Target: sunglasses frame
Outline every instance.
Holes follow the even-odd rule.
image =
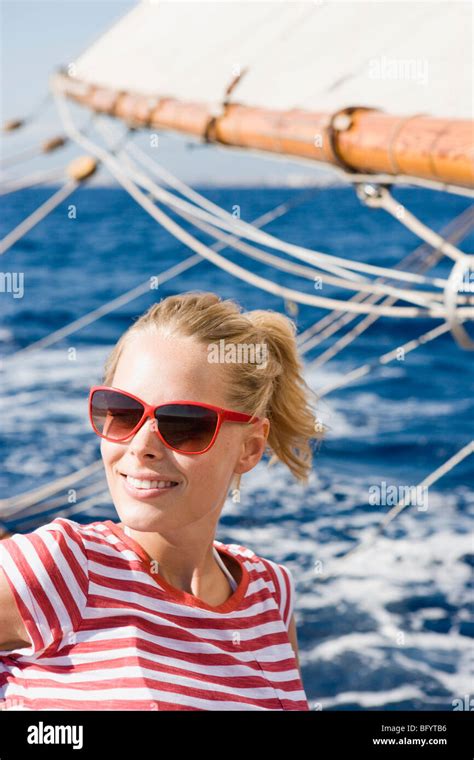
[[[259,417],[200,402],[185,400],[177,400],[155,405],[148,404],[133,394],[115,387],[98,385],[90,388],[88,401],[89,417],[94,432],[100,437],[115,443],[126,441],[134,436],[142,426],[147,417],[157,422],[155,415],[156,409],[171,405],[179,405],[196,406],[217,412],[217,424],[212,439],[206,448],[199,451],[184,451],[170,445],[163,437],[159,430],[159,423],[155,427],[155,431],[162,442],[166,447],[178,453],[195,455],[207,452],[214,444],[222,424],[225,421],[254,424],[260,421]],[[144,409],[143,413],[138,423],[126,437],[118,439],[101,434],[95,426],[92,415],[92,402],[93,394],[97,391],[115,391],[140,403]]]

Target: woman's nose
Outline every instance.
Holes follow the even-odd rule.
[[[155,418],[146,417],[142,425],[132,438],[129,444],[131,451],[137,455],[146,455],[156,457],[164,457],[166,447],[157,434],[157,422]]]

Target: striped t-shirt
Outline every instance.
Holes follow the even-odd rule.
[[[310,710],[287,632],[294,605],[294,581],[287,567],[259,556],[244,546],[213,541],[221,556],[231,555],[242,568],[237,588],[223,604],[213,607],[193,595],[169,585],[155,570],[146,551],[110,519],[83,525],[68,519],[58,518],[32,532],[0,541],[0,562],[14,595],[31,643],[10,651],[0,651],[0,709],[76,710]]]

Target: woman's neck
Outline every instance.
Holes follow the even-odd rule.
[[[214,545],[212,541],[206,549],[200,548],[194,552],[187,544],[186,548],[171,544],[159,534],[133,530],[119,522],[119,527],[127,536],[140,545],[148,556],[152,566],[152,572],[157,573],[170,585],[177,589],[193,595],[212,606],[217,606],[226,601],[233,592],[228,578],[214,556]],[[237,563],[230,558],[220,555],[236,582],[240,582],[240,566],[236,567]]]

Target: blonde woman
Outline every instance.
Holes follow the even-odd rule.
[[[229,492],[238,497],[241,476],[256,466],[267,448],[301,481],[307,482],[312,456],[310,440],[317,437],[315,421],[296,348],[294,323],[277,312],[258,310],[243,313],[236,302],[201,292],[170,296],[155,304],[123,334],[107,360],[103,384],[90,389],[89,410],[92,427],[100,437],[102,457],[110,494],[121,522],[98,521],[85,525],[59,517],[27,535],[16,534],[0,542],[0,704],[28,709],[141,710],[309,710],[300,672],[294,613],[294,580],[288,568],[269,558],[271,545],[261,555],[242,545],[221,543],[216,537],[219,516]]]

